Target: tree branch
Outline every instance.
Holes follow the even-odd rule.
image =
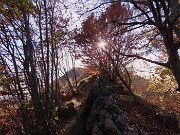
[[[165,68],[169,68],[169,64],[167,63],[163,63],[152,60],[145,58],[141,56],[136,55],[132,55],[120,53],[119,54],[123,56],[132,57],[143,60],[148,62],[162,66],[167,67]]]
[[[117,2],[119,1],[110,1],[108,2],[100,3],[100,4],[93,8],[89,10],[88,10],[85,12],[79,15],[81,15],[81,16],[85,14],[95,10],[96,9],[97,9],[102,6],[106,4],[108,4]]]
[[[112,23],[117,23],[119,25],[137,25],[141,24],[146,25],[146,24],[150,25],[154,25],[148,22],[142,21],[144,22],[131,22],[127,23],[119,22],[115,20],[112,20]]]

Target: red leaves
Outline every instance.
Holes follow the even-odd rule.
[[[76,42],[81,49],[80,53],[82,53],[84,57],[82,58],[84,63],[90,67],[100,70],[102,68],[110,69],[111,64],[111,60],[119,59],[119,53],[120,51],[124,51],[128,52],[132,50],[131,41],[129,38],[132,36],[128,33],[125,35],[123,31],[120,30],[123,29],[123,26],[114,26],[116,25],[111,22],[114,20],[123,20],[130,15],[128,11],[118,3],[113,3],[112,5],[108,7],[104,13],[103,13],[98,17],[93,14],[90,15],[83,23],[81,31],[79,33],[76,31],[77,35],[75,37]],[[106,45],[107,46],[99,47],[99,44],[103,41]]]

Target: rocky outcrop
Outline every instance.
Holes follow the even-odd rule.
[[[116,101],[112,94],[111,87],[109,87],[110,83],[104,81],[106,81],[107,80],[103,80],[97,79],[92,85],[88,96],[85,102],[78,115],[74,121],[66,130],[65,134],[68,135],[136,135],[135,131],[132,130],[128,125],[126,117],[121,110],[120,110]]]
[[[60,107],[58,110],[58,117],[63,118],[70,118],[74,116],[76,116],[77,112],[75,108],[74,107],[74,102],[73,104],[72,102],[68,104],[64,107]]]
[[[129,127],[125,116],[122,112],[118,107],[116,101],[111,94],[111,93],[107,88],[105,92],[104,90],[97,98],[93,104],[88,117],[87,118],[87,129],[92,132],[90,133],[93,135],[102,135],[108,134],[109,135],[114,135],[129,134],[131,133],[132,135],[132,132]]]

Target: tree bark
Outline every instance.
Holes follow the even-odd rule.
[[[179,0],[171,0],[173,1],[167,0],[153,0],[155,1],[147,0],[136,0],[138,1],[132,0],[120,0],[120,2],[129,2],[133,4],[142,14],[142,15],[146,16],[148,21],[146,22],[141,22],[136,21],[131,23],[122,23],[122,25],[134,25],[147,23],[145,24],[149,25],[153,25],[158,28],[159,31],[162,36],[164,41],[164,45],[166,48],[167,53],[168,57],[168,63],[161,63],[157,62],[144,58],[137,56],[134,55],[137,58],[139,58],[147,61],[153,63],[169,68],[172,72],[177,82],[178,86],[177,92],[178,91],[180,91],[180,60],[178,52],[178,50],[180,46],[180,41],[177,42],[179,43],[175,43],[174,38],[175,33],[178,39],[179,38],[180,40],[180,30],[179,26],[180,12],[180,4]],[[147,6],[148,6],[149,10],[151,11],[152,17],[149,16],[145,11],[144,9],[137,5],[137,3],[144,4]],[[163,12],[164,12],[165,16],[162,14],[160,13]],[[130,55],[131,58],[133,55]],[[151,18],[152,18],[154,19],[152,20]],[[154,2],[155,4],[152,3]]]
[[[29,55],[29,65],[30,66],[26,67],[31,69],[29,73],[26,74],[28,74],[29,82],[30,82],[29,86],[31,90],[30,93],[32,98],[34,109],[34,111],[36,119],[37,128],[40,127],[42,128],[37,130],[39,130],[38,134],[51,135],[45,115],[45,113],[41,102],[39,96],[38,90],[38,86],[36,72],[35,62],[34,55],[34,48],[31,40],[32,40],[30,33],[29,20],[29,15],[22,10],[23,14],[24,23],[25,27],[26,39],[26,45],[28,49],[29,50],[25,50],[28,51]],[[28,71],[29,71],[29,69],[25,70]]]
[[[180,60],[176,58],[174,57],[176,56],[169,56],[169,67],[173,74],[178,85],[178,88],[176,90],[180,92]]]
[[[172,72],[178,85],[177,91],[180,91],[180,61],[179,57],[177,43],[176,45],[173,41],[173,30],[171,26],[167,27],[165,27],[161,30],[160,31],[162,35],[164,41],[168,56],[168,64],[167,68],[169,68]]]

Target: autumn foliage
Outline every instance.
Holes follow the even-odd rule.
[[[84,64],[88,66],[91,70],[95,70],[99,72],[109,74],[113,80],[114,78],[115,80],[117,72],[121,72],[121,75],[125,78],[127,78],[126,68],[125,68],[131,60],[121,56],[118,54],[121,52],[125,53],[126,52],[131,53],[133,48],[133,46],[131,40],[132,35],[121,30],[124,27],[114,25],[113,20],[118,18],[123,20],[128,16],[129,16],[133,13],[117,3],[115,3],[108,7],[106,11],[99,16],[92,14],[84,21],[82,25],[82,29],[76,31],[77,35],[75,37],[76,43],[77,45],[80,49],[79,56],[83,56],[81,58]]]
[[[46,134],[48,135],[60,133],[68,122],[57,112],[62,108],[66,108],[69,102],[74,102],[78,104],[74,105],[79,109],[82,101],[89,92],[84,89],[90,87],[97,76],[109,77],[110,83],[123,87],[125,91],[129,92],[134,100],[137,95],[152,103],[159,106],[164,110],[179,113],[179,93],[174,91],[180,84],[180,65],[179,54],[180,42],[179,19],[180,7],[176,1],[155,0],[139,1],[132,0],[130,5],[129,0],[124,3],[111,1],[106,2],[97,8],[101,8],[103,12],[99,13],[89,12],[87,17],[81,16],[83,19],[81,26],[77,28],[72,24],[73,19],[71,18],[73,15],[70,11],[72,5],[68,5],[70,1],[52,0],[1,0],[0,3],[0,134],[39,134],[37,135]],[[154,73],[148,78],[136,75],[132,66],[135,59],[141,59],[161,66],[154,69]],[[116,93],[117,99],[123,101],[128,100],[128,106],[122,105],[129,114],[133,120],[140,115],[141,120],[146,121],[143,111],[144,106],[140,106],[142,113],[139,114],[138,107],[132,107],[131,99],[125,96],[122,100],[120,94]],[[75,68],[77,58],[83,62],[83,68]],[[157,61],[147,57],[153,54],[157,55]],[[76,6],[80,6],[82,2],[78,2]],[[163,123],[158,129],[164,128]],[[88,83],[87,87],[83,87]],[[134,115],[132,117],[131,110]],[[107,6],[101,7],[103,5]]]

